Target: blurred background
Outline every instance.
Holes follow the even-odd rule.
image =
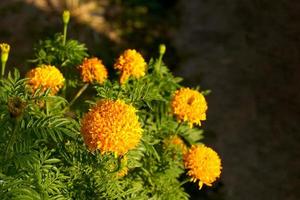
[[[212,188],[205,188],[199,192],[194,184],[187,184],[186,188],[195,200],[267,200],[300,200],[300,39],[300,2],[295,0],[279,0],[275,1],[261,0],[140,0],[0,0],[0,42],[10,43],[12,49],[8,65],[17,67],[25,73],[30,66],[26,60],[32,58],[33,48],[37,41],[51,36],[62,29],[61,12],[66,8],[72,12],[71,23],[69,27],[69,36],[87,44],[90,54],[102,58],[107,66],[111,65],[118,54],[126,48],[137,48],[147,59],[157,56],[157,45],[164,42],[167,46],[165,61],[175,74],[185,78],[184,84],[191,87],[201,85],[201,89],[211,89],[212,93],[207,97],[209,106],[208,119],[203,125],[206,143],[218,151],[223,160],[223,173],[219,182]]]

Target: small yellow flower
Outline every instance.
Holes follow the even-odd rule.
[[[121,100],[101,100],[87,113],[83,116],[82,123],[81,132],[83,136],[86,146],[92,151],[99,149],[102,154],[109,152],[118,155],[123,155],[132,149],[136,147],[140,140],[142,135],[142,129],[136,114],[136,110],[133,106],[125,104],[125,102]]]
[[[147,65],[144,59],[141,54],[136,51],[137,50],[128,49],[119,57],[113,67],[121,72],[120,83],[123,84],[127,81],[127,79],[131,76],[135,78],[139,78],[144,76],[145,74]]]
[[[33,92],[34,92],[39,88],[41,88],[43,92],[44,91],[48,89],[52,90],[51,91],[51,95],[55,95],[63,86],[65,80],[62,74],[56,67],[49,65],[40,65],[42,66],[33,69],[28,72],[26,76],[29,79],[27,83],[30,87],[32,91]]]
[[[7,62],[10,49],[10,45],[5,43],[1,43],[0,45],[1,53],[1,62]]]
[[[107,79],[108,75],[107,69],[105,67],[102,62],[102,61],[97,58],[91,58],[89,59],[85,58],[81,66],[80,65],[81,74],[83,82],[90,83],[91,83],[94,81],[95,81],[101,84]]]
[[[182,154],[185,154],[187,151],[187,147],[183,140],[179,137],[180,136],[175,135],[173,136],[172,136],[168,138],[164,141],[164,143],[166,146],[170,146],[170,145],[174,147],[176,147],[176,149],[179,149]]]
[[[206,120],[206,116],[207,104],[205,99],[203,95],[199,92],[197,90],[193,90],[188,88],[182,88],[178,90],[177,90],[174,95],[171,103],[173,114],[177,117],[178,121],[187,121],[191,127],[195,124],[201,125],[201,120]]]
[[[191,181],[195,182],[199,179],[199,188],[201,189],[203,185],[204,184],[208,186],[212,186],[212,183],[216,181],[216,179],[220,177],[222,167],[221,166],[221,160],[216,152],[210,148],[205,146],[206,145],[193,145],[189,151],[185,154],[184,159],[184,163],[185,167],[188,171],[187,174],[191,177]]]

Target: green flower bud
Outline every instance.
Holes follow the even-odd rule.
[[[11,47],[7,44],[5,43],[1,43],[3,44],[0,44],[1,54],[1,61],[2,63],[6,63],[8,59],[10,48]]]
[[[64,11],[63,12],[62,16],[63,22],[64,24],[68,24],[70,19],[70,11],[66,10]]]
[[[161,55],[165,54],[166,50],[166,45],[164,44],[160,44],[159,47],[159,52]]]

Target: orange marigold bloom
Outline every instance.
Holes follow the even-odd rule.
[[[178,136],[177,135],[173,135],[175,136],[170,136],[172,137],[168,138],[164,141],[165,145],[170,146],[168,145],[172,145],[172,146],[177,148],[182,152],[180,153],[185,154],[187,151],[187,147],[183,140]]]
[[[221,166],[221,161],[218,155],[215,151],[210,148],[205,146],[206,145],[193,145],[187,153],[185,154],[184,158],[184,162],[185,168],[188,170],[187,174],[191,177],[191,181],[195,182],[199,179],[199,188],[201,189],[203,185],[204,184],[210,186],[212,186],[212,184],[216,179],[220,177],[222,167]]]
[[[113,67],[121,72],[120,83],[123,84],[127,81],[127,79],[131,76],[135,78],[139,78],[145,75],[147,65],[144,59],[141,54],[137,52],[138,51],[131,49],[127,49],[129,50],[125,50],[123,54],[119,57]]]
[[[117,155],[123,155],[132,149],[136,147],[140,140],[142,135],[142,129],[136,114],[136,110],[133,106],[125,104],[122,100],[101,100],[87,113],[83,116],[82,123],[81,132],[83,136],[85,143],[91,151],[98,149],[100,150],[102,154],[109,152],[115,153]]]
[[[97,58],[91,58],[89,59],[85,58],[81,66],[80,65],[81,73],[81,74],[83,82],[90,83],[91,83],[94,81],[95,81],[101,84],[108,78],[108,74],[107,70],[103,64],[102,61]]]
[[[207,105],[206,101],[204,97],[199,91],[190,89],[188,88],[182,88],[178,90],[177,90],[174,95],[171,104],[173,113],[177,118],[180,121],[187,121],[191,127],[195,124],[201,125],[201,120],[206,120],[206,115]]]
[[[48,89],[52,90],[51,91],[51,95],[55,95],[63,86],[65,80],[62,74],[56,67],[49,65],[41,65],[41,66],[30,70],[27,74],[26,77],[29,79],[27,83],[29,85],[33,92],[34,92],[39,88],[41,88],[43,92],[44,91]]]

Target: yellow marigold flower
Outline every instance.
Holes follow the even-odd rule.
[[[140,140],[142,135],[142,129],[136,114],[136,110],[133,106],[125,104],[122,100],[100,100],[89,112],[84,115],[82,122],[81,132],[83,136],[85,143],[91,151],[98,149],[100,150],[102,154],[109,152],[115,153],[117,155],[123,155],[132,149],[136,147]]]
[[[91,58],[89,59],[85,58],[81,66],[80,65],[81,73],[81,74],[83,82],[91,83],[94,81],[95,81],[101,84],[107,79],[108,75],[107,69],[105,67],[102,62],[102,61],[97,58]]]
[[[127,81],[127,79],[131,76],[135,78],[139,78],[145,75],[145,73],[147,65],[144,59],[141,54],[137,52],[138,51],[132,49],[128,49],[119,57],[113,67],[121,72],[120,83],[123,84]]]
[[[199,188],[201,189],[203,185],[204,184],[210,186],[212,186],[212,184],[216,179],[220,177],[222,167],[221,166],[221,161],[218,155],[215,151],[210,148],[205,146],[206,145],[193,145],[187,153],[185,154],[184,158],[184,162],[185,168],[188,170],[187,174],[191,177],[191,181],[195,182],[199,179]]]
[[[41,88],[43,92],[44,91],[48,89],[52,90],[51,91],[51,94],[54,95],[63,87],[65,79],[64,78],[62,74],[56,67],[49,65],[40,65],[42,66],[33,69],[28,72],[26,76],[29,79],[27,83],[29,85],[33,92],[34,92],[39,88]]]
[[[177,148],[182,152],[180,153],[185,154],[187,151],[187,147],[183,140],[178,136],[177,135],[173,135],[175,136],[170,136],[172,137],[168,138],[164,141],[165,145],[170,146],[168,145],[172,145],[172,146]]]
[[[206,120],[206,115],[207,105],[206,101],[204,97],[201,93],[196,90],[194,90],[187,88],[182,88],[178,90],[177,90],[174,95],[171,104],[173,113],[177,118],[180,121],[187,121],[191,127],[195,124],[201,125],[201,120]]]

